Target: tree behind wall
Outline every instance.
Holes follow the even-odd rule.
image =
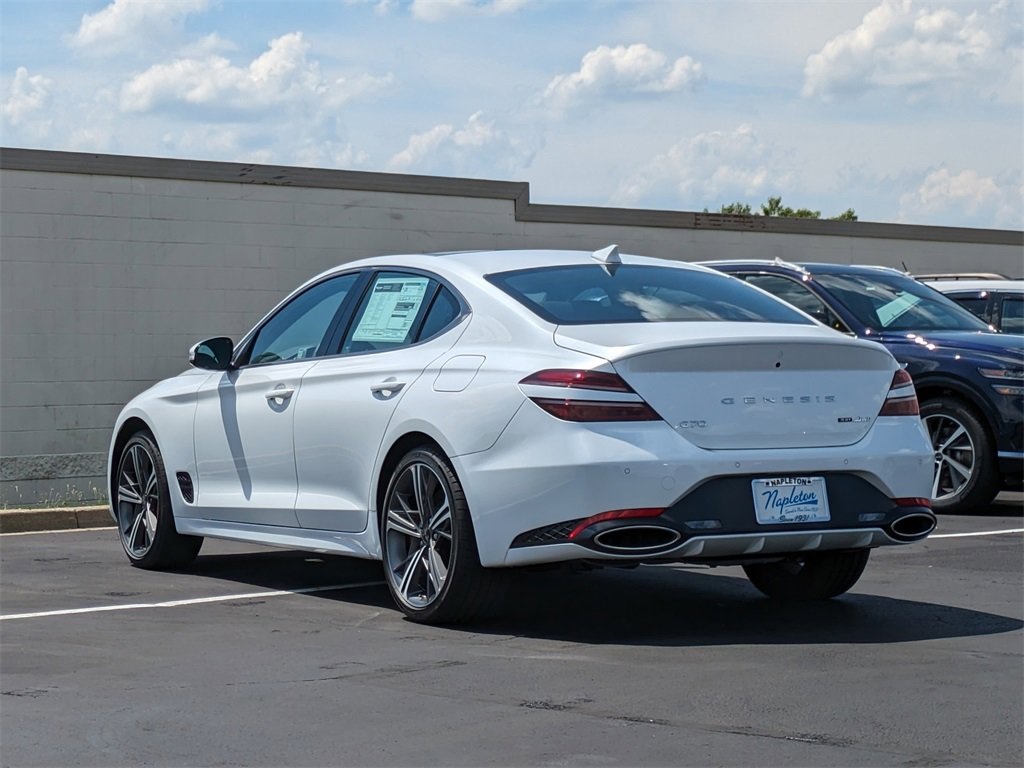
[[[774,217],[807,218],[821,219],[821,212],[805,208],[796,209],[783,205],[781,196],[773,196],[761,205],[759,213],[753,213],[751,204],[736,202],[721,206],[719,213],[733,215],[760,215]],[[857,221],[858,218],[853,208],[849,208],[837,216],[830,217],[831,220],[852,221]]]

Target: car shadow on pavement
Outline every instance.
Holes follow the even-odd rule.
[[[505,614],[488,625],[473,628],[477,631],[586,643],[665,646],[829,644],[876,644],[995,634],[1022,629],[1024,621],[1011,617],[945,605],[853,592],[832,600],[805,603],[777,601],[763,597],[745,578],[712,571],[643,566],[633,571],[615,573],[613,569],[587,574],[567,574],[545,579],[527,579],[513,587]]]
[[[423,628],[429,632],[473,633],[524,637],[589,644],[681,646],[824,644],[877,644],[996,634],[1024,628],[1021,619],[952,606],[852,592],[837,599],[811,603],[785,603],[764,598],[744,578],[704,569],[642,566],[632,570],[612,568],[583,572],[566,568],[509,573],[509,593],[488,619],[446,628]],[[361,587],[311,592],[306,597],[332,602],[382,609],[384,620],[402,620],[383,582],[380,563],[335,556],[286,551],[273,551],[229,555],[202,555],[183,573],[277,590],[304,590],[335,585],[370,584]]]

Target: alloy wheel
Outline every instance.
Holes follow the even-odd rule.
[[[958,420],[947,414],[941,413],[927,416],[923,420],[934,450],[935,470],[932,488],[932,500],[947,499],[961,493],[970,481],[975,472],[976,456],[975,445],[967,428]]]
[[[433,468],[425,463],[414,461],[406,466],[395,479],[386,500],[385,541],[385,562],[388,576],[398,599],[412,609],[421,609],[430,605],[438,598],[448,579],[453,550],[452,501],[447,484]]]
[[[118,474],[116,509],[120,534],[126,551],[133,559],[143,558],[153,546],[160,514],[159,484],[156,463],[150,451],[142,443],[131,443],[123,455]]]

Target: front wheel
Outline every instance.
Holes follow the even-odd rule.
[[[176,530],[172,513],[165,469],[160,451],[151,435],[146,432],[139,432],[131,437],[124,446],[118,464],[113,501],[122,546],[132,565],[146,569],[163,569],[184,566],[196,558],[203,541],[201,537],[180,535]]]
[[[828,599],[845,593],[860,579],[868,560],[870,549],[852,551],[820,552],[789,558],[780,562],[748,565],[742,567],[751,582],[759,591],[771,598],[803,601]]]
[[[426,623],[453,623],[468,620],[496,601],[499,575],[481,566],[468,505],[459,481],[444,454],[427,447],[410,451],[394,469],[387,488],[380,523],[382,558],[390,592],[402,611],[413,620]]]
[[[935,470],[931,495],[933,511],[937,512],[956,513],[973,511],[986,506],[992,501],[999,489],[995,450],[987,431],[976,414],[956,398],[940,397],[925,401],[920,408],[922,421],[931,441],[934,452]]]

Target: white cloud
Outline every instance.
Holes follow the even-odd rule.
[[[137,49],[145,39],[163,36],[176,29],[186,16],[206,10],[213,0],[115,0],[97,13],[83,15],[79,28],[70,38],[71,45],[77,48],[102,53],[110,53],[128,48]]]
[[[486,120],[480,111],[470,116],[463,127],[457,128],[449,124],[439,124],[424,132],[411,136],[406,147],[391,158],[387,165],[389,170],[401,172],[411,171],[480,176],[496,171],[500,173],[514,173],[530,163],[532,152],[495,125],[494,121]]]
[[[365,168],[371,160],[366,152],[358,150],[350,143],[344,144],[328,141],[308,141],[295,152],[294,158],[291,162],[304,167],[315,167],[348,169]]]
[[[363,74],[352,77],[329,80],[322,75],[318,62],[307,60],[308,45],[299,31],[272,40],[267,51],[244,67],[235,66],[226,58],[212,54],[202,58],[180,58],[168,64],[159,64],[132,78],[121,90],[121,109],[128,112],[144,112],[162,107],[185,104],[206,107],[209,115],[224,110],[232,113],[258,111],[281,106],[304,106],[316,113],[334,109],[357,97],[377,91],[391,84],[393,80],[391,75],[379,77]]]
[[[827,98],[877,89],[904,89],[915,93],[928,88],[957,88],[975,91],[983,96],[1018,102],[1021,97],[1021,24],[1019,16],[1009,12],[1009,3],[1003,2],[962,15],[948,8],[916,9],[912,0],[885,0],[865,15],[860,25],[837,36],[806,60],[803,96]]]
[[[900,197],[900,220],[905,222],[941,224],[950,220],[975,222],[994,222],[998,226],[1017,229],[1024,228],[1024,190],[1019,179],[1000,182],[991,177],[984,176],[973,170],[965,170],[954,174],[944,167],[929,173],[914,190]]]
[[[564,107],[590,99],[602,99],[641,94],[662,94],[694,87],[703,78],[702,65],[688,56],[681,57],[672,62],[666,55],[643,44],[635,44],[628,46],[600,46],[584,55],[579,70],[570,74],[558,75],[547,85],[541,100],[556,107]]]
[[[2,113],[4,122],[12,126],[18,126],[37,118],[40,112],[46,109],[50,102],[52,81],[41,75],[30,75],[26,67],[18,67],[8,93],[2,104]]]
[[[612,201],[620,205],[641,205],[652,199],[666,200],[690,209],[707,207],[714,211],[722,204],[777,192],[791,180],[791,161],[779,157],[779,153],[768,143],[761,139],[750,125],[743,124],[731,131],[711,131],[678,142],[665,153],[657,156],[621,184]]]
[[[429,22],[440,21],[453,16],[474,14],[479,15],[495,16],[516,12],[528,4],[530,0],[412,0],[410,7],[410,12],[413,17],[420,20]]]

